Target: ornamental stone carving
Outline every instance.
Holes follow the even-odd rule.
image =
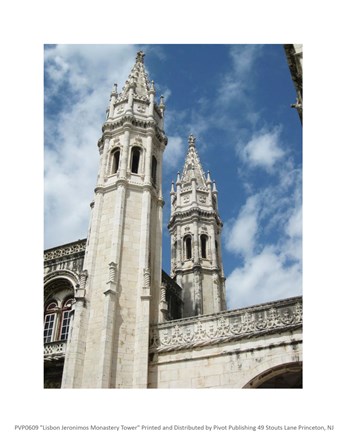
[[[86,240],[82,240],[71,244],[56,248],[48,250],[46,252],[44,255],[44,261],[46,261],[63,257],[82,252],[85,252],[86,246]]]
[[[44,362],[49,361],[58,360],[65,357],[66,347],[66,341],[57,341],[59,342],[54,342],[48,343],[44,345]]]
[[[114,284],[116,283],[117,269],[117,264],[113,262],[109,263],[109,282]]]
[[[143,273],[144,279],[143,288],[149,289],[150,287],[150,270],[149,268],[145,268],[144,270],[143,268]]]
[[[264,333],[279,329],[283,331],[297,328],[302,326],[302,301],[301,297],[297,297],[288,299],[233,311],[227,311],[205,316],[203,317],[182,319],[173,323],[168,322],[155,325],[151,327],[150,346],[150,352],[156,352],[186,349],[193,347],[209,345],[230,341],[234,339],[254,337]]]
[[[142,114],[146,112],[146,107],[142,105],[137,105],[137,112]]]

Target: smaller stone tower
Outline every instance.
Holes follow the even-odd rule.
[[[178,173],[176,184],[176,189],[173,181],[171,192],[171,218],[168,226],[171,237],[171,275],[182,288],[184,304],[183,316],[186,317],[219,312],[226,309],[225,296],[225,282],[221,254],[221,243],[220,239],[222,227],[222,222],[218,214],[217,191],[215,183],[211,181],[210,172],[205,177],[196,149],[194,136],[190,135],[188,141],[189,146],[182,174]]]

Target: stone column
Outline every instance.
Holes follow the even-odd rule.
[[[215,232],[214,225],[210,231],[210,242],[211,242],[210,246],[212,261],[212,267],[214,268],[218,268],[218,259],[216,251],[216,243]]]
[[[136,324],[135,335],[134,358],[133,381],[133,386],[137,388],[147,388],[148,362],[149,321],[150,309],[150,302],[152,286],[153,270],[153,266],[149,259],[151,244],[150,240],[151,218],[151,203],[152,199],[151,194],[151,164],[153,140],[152,132],[147,139],[144,173],[144,183],[142,195],[141,218],[141,232],[139,246],[140,250],[139,255],[139,262],[138,269],[143,272],[138,276],[139,284],[137,290],[137,301]]]
[[[65,362],[63,372],[62,383],[61,388],[80,388],[82,385],[82,369],[80,366],[82,360],[85,347],[85,338],[83,334],[84,328],[85,300],[85,290],[88,273],[85,269],[80,276],[80,284],[76,286],[75,293],[75,302],[72,309],[72,313],[70,323],[70,330],[66,349]]]

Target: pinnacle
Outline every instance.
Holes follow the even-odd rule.
[[[154,86],[149,84],[148,76],[145,70],[144,63],[144,57],[145,55],[143,51],[138,51],[136,57],[136,61],[132,69],[123,89],[123,94],[128,94],[130,87],[134,88],[134,93],[140,96],[144,96],[148,97],[150,89]]]
[[[190,133],[188,141],[189,143],[189,147],[193,146],[194,148],[195,146],[196,137],[191,134]]]
[[[181,179],[182,184],[189,183],[193,179],[195,179],[198,186],[206,187],[206,180],[200,160],[195,146],[196,138],[190,133],[188,140],[189,146],[185,161],[185,162]]]
[[[142,51],[138,51],[137,54],[136,59],[136,63],[140,63],[144,64],[144,59],[145,53]]]

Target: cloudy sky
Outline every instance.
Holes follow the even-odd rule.
[[[224,223],[223,236],[223,258],[229,309],[302,294],[302,138],[302,131],[298,113],[289,106],[295,102],[295,92],[282,45],[45,45],[45,249],[86,237],[89,218],[89,205],[92,200],[99,160],[97,145],[113,82],[121,89],[135,61],[136,52],[141,49],[146,53],[145,64],[150,79],[155,81],[158,97],[163,93],[166,102],[165,125],[168,143],[164,156],[164,200],[163,269],[170,272],[170,256],[169,235],[166,227],[169,219],[169,194],[171,181],[176,179],[177,171],[182,169],[187,148],[187,137],[192,132],[197,138],[196,145],[204,170],[209,170],[218,187],[220,215]]]

